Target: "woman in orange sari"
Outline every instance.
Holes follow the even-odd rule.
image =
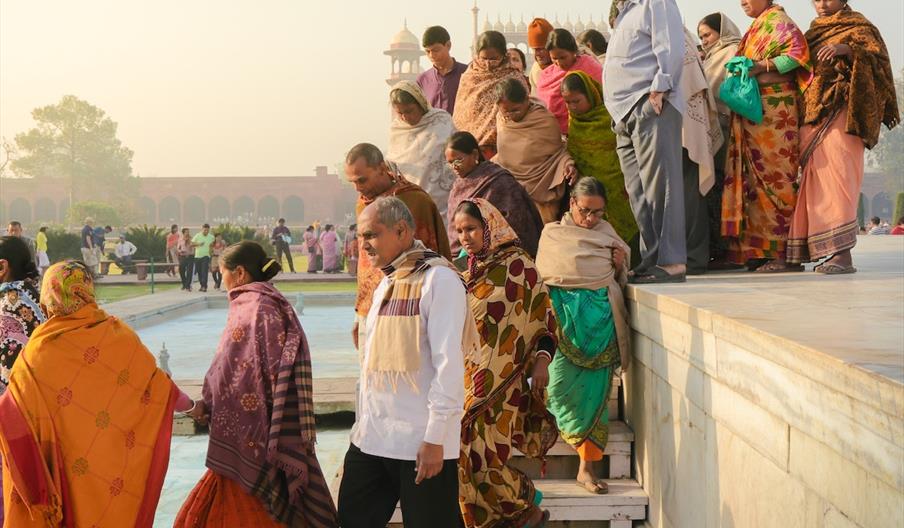
[[[188,410],[193,404],[156,365],[155,359],[129,327],[100,309],[95,302],[93,283],[89,270],[81,262],[69,261],[51,266],[44,275],[41,291],[41,304],[49,319],[36,329],[12,369],[8,390],[0,399],[0,447],[3,459],[3,487],[7,526],[19,528],[38,527],[151,527],[168,463],[173,410]]]
[[[844,274],[856,272],[851,255],[858,233],[857,208],[864,171],[864,148],[872,148],[878,141],[881,124],[893,129],[900,120],[893,76],[887,48],[877,28],[861,14],[852,10],[845,0],[827,0],[815,4],[818,16],[811,24],[806,36],[809,45],[818,59],[813,82],[803,95],[803,125],[801,129],[801,162],[802,174],[799,200],[793,216],[788,251],[788,262],[812,262],[829,257],[814,270],[824,274]]]
[[[755,19],[739,44],[738,55],[750,58],[755,63],[750,72],[759,82],[764,118],[760,125],[734,113],[731,122],[732,141],[729,146],[722,205],[722,233],[728,245],[727,260],[763,272],[779,272],[792,270],[786,263],[786,247],[791,219],[796,204],[799,144],[798,98],[807,87],[812,77],[809,50],[803,34],[781,7],[768,0],[742,0],[741,4],[747,15]]]

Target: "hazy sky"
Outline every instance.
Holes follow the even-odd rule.
[[[384,147],[387,139],[389,58],[381,53],[407,17],[409,27],[418,37],[427,25],[441,24],[451,31],[456,58],[466,63],[471,36],[471,1],[362,0],[322,2],[299,0],[207,0],[146,2],[113,0],[3,0],[0,4],[0,135],[10,138],[32,126],[30,111],[71,93],[102,108],[119,124],[119,138],[135,152],[133,168],[143,176],[311,175],[315,165],[335,166],[354,142],[369,141]],[[532,16],[599,18],[608,12],[609,0],[503,1],[479,1],[481,25],[485,16],[531,20]],[[877,24],[887,41],[896,72],[904,65],[904,3],[900,0],[851,0],[851,4]],[[735,0],[677,0],[690,27],[719,4],[743,29],[750,23]],[[805,29],[814,15],[810,0],[784,0],[788,12]]]

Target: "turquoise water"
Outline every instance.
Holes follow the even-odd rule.
[[[227,309],[206,309],[169,321],[138,330],[139,337],[156,357],[165,343],[170,356],[169,365],[174,380],[203,379],[214,355],[227,318]],[[309,301],[300,316],[301,323],[308,339],[311,352],[314,377],[357,377],[359,373],[357,353],[352,344],[350,331],[355,317],[352,301],[342,305],[313,303]]]

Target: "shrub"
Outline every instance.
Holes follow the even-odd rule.
[[[71,259],[82,259],[80,234],[68,232],[65,228],[58,226],[50,226],[46,233],[48,240],[48,257],[52,264],[62,260]]]
[[[260,233],[251,227],[245,226],[239,226],[227,223],[221,224],[211,231],[215,234],[221,234],[225,242],[229,245],[234,244],[242,240],[252,240],[259,243],[269,255],[273,255],[275,251],[270,241],[269,236],[265,233]]]
[[[127,239],[137,247],[137,251],[133,257],[137,260],[148,260],[152,257],[158,262],[165,262],[166,238],[169,229],[145,224],[140,226],[129,227],[126,233]]]
[[[893,217],[890,222],[894,226],[904,214],[904,192],[898,192],[896,196],[896,204],[894,209],[894,213]]]

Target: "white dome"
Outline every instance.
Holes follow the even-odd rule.
[[[408,30],[406,23],[404,28],[395,35],[390,42],[390,47],[407,47],[412,45],[419,49],[420,45],[420,41],[412,32]]]

